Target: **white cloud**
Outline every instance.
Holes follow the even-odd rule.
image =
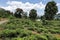
[[[57,3],[58,9],[58,13],[60,13],[60,3]]]
[[[57,6],[60,6],[60,3],[57,3]]]
[[[40,9],[40,10],[44,9],[45,6],[42,2],[33,4],[33,3],[26,2],[26,3],[21,2],[17,1],[8,1],[7,4],[9,6],[3,7],[1,7],[7,10],[14,11],[15,11],[16,8],[20,8],[23,9],[23,10],[28,12],[29,11],[32,9],[36,9],[36,10]]]
[[[42,2],[33,4],[34,3],[25,2],[25,3],[18,1],[9,1],[5,4],[9,5],[5,7],[0,5],[0,7],[6,9],[4,10],[9,10],[13,12],[14,12],[16,8],[20,8],[27,12],[28,12],[32,9],[36,9],[38,14],[41,15],[45,14],[44,13],[44,10],[45,6]],[[60,13],[60,3],[57,3],[58,8],[59,12],[57,13]],[[39,10],[40,10],[40,11],[39,12]],[[41,10],[42,10],[42,11],[41,12]]]

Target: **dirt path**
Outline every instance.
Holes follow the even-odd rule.
[[[2,20],[4,21],[0,21],[0,25],[4,23],[8,22],[8,20]]]

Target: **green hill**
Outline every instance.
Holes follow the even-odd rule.
[[[10,19],[9,22],[8,22],[4,24],[0,25],[0,30],[1,28],[0,33],[0,38],[2,38],[3,40],[3,38],[7,40],[11,39],[12,40],[60,40],[60,35],[59,37],[60,33],[60,23],[59,25],[60,21],[60,20],[59,20],[45,21],[48,23],[44,25],[43,24],[42,20],[40,21],[33,21],[29,19],[21,18],[22,19],[16,18],[13,19]]]

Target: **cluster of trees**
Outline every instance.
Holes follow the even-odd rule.
[[[27,12],[24,12],[22,9],[18,8],[17,8],[14,14],[14,16],[18,18],[23,18],[21,17],[27,18]]]
[[[54,19],[54,17],[58,11],[58,8],[56,4],[54,1],[51,1],[47,3],[46,7],[45,6],[44,15],[41,17],[41,19],[51,20]],[[27,12],[24,12],[22,9],[19,8],[17,8],[14,14],[15,17],[17,17],[17,18],[22,18],[23,17],[27,18]],[[37,18],[37,10],[33,9],[30,10],[30,12],[29,12],[29,17],[30,19],[34,19],[35,20]],[[8,14],[11,14],[12,13],[13,14],[12,12],[9,11],[7,11],[3,9],[3,11],[2,10],[0,10],[0,17],[3,16],[5,17],[6,14],[6,17],[10,16]],[[1,13],[3,13],[2,15]],[[3,15],[3,14],[5,14]]]
[[[24,12],[22,9],[18,8],[17,7],[15,14],[14,13],[15,17],[21,18],[23,17],[27,18],[27,12]],[[35,9],[31,9],[29,13],[29,18],[34,19],[36,19],[37,15],[37,11]]]
[[[48,2],[46,6],[44,12],[45,10],[45,14],[41,17],[43,19],[50,20],[54,19],[54,17],[58,11],[58,8],[55,2],[53,1],[49,2]],[[37,10],[33,9],[31,9],[29,13],[29,18],[32,19],[36,19],[37,15]],[[18,16],[21,18],[22,13],[23,15],[23,10],[19,8],[17,8],[15,14],[16,18]],[[27,15],[26,14],[26,16],[27,16]]]

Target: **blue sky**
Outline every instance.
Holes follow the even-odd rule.
[[[41,1],[45,4],[50,1],[52,0],[0,0],[0,5],[7,6],[5,4],[7,3],[5,2],[12,1],[16,1],[25,2],[23,3],[28,2],[33,3],[37,3],[41,2]],[[60,0],[53,0],[57,3],[60,3]]]
[[[0,7],[5,9],[8,10],[13,11],[14,12],[17,7],[18,9],[18,7],[22,9],[26,12],[29,12],[32,8],[33,10],[33,8],[37,10],[38,15],[43,15],[44,13],[44,8],[47,3],[48,2],[52,0],[0,0]],[[59,12],[58,10],[58,13],[60,13],[60,0],[54,0],[57,4]],[[19,5],[20,5],[20,6],[19,7]],[[38,7],[38,5],[39,5],[39,6]]]

